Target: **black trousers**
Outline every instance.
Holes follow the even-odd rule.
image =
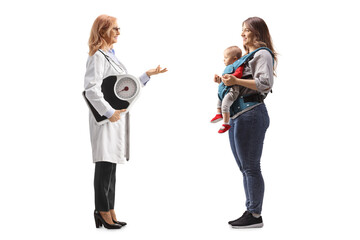
[[[116,165],[118,164],[107,162],[96,162],[95,165],[94,189],[95,191],[95,210],[100,211],[109,211],[110,209],[114,209],[115,195],[116,171]]]

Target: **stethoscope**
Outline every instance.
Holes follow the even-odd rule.
[[[113,68],[119,73],[122,74],[126,74],[126,71],[110,56],[103,52],[103,50],[99,49],[99,50],[104,56],[108,61]]]

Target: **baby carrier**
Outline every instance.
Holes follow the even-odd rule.
[[[259,99],[258,95],[253,95],[249,96],[239,96],[233,103],[230,108],[230,115],[231,117],[247,108],[255,105],[262,101],[264,99]],[[268,50],[271,54],[273,56],[274,56],[271,50],[265,47],[261,47],[246,55],[245,55],[236,61],[232,64],[228,65],[225,69],[222,75],[234,73],[237,68],[238,68],[242,65],[244,65],[253,58],[254,54],[258,51],[264,49]],[[222,101],[225,96],[229,91],[231,87],[232,86],[225,86],[223,82],[222,81],[219,85],[218,90],[218,96],[221,101]],[[248,100],[244,102],[244,98]]]

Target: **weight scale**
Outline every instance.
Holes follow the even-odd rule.
[[[122,113],[123,114],[127,113],[130,109],[135,101],[138,97],[140,92],[141,86],[139,79],[129,74],[110,76],[104,79],[101,86],[101,90],[104,96],[104,98],[115,110],[126,109],[126,112]],[[83,95],[92,113],[95,118],[98,125],[101,125],[110,121],[108,119],[106,116],[101,116],[91,104],[89,100],[85,97],[85,92],[84,90]]]

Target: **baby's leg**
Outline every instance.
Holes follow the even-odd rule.
[[[233,103],[236,99],[238,95],[231,89],[230,90],[225,96],[222,102],[222,110],[221,108],[223,115],[225,125],[226,124],[228,124],[230,119],[230,108]]]
[[[219,98],[217,104],[217,114],[221,114],[221,110],[222,102]]]
[[[221,113],[221,100],[218,100],[217,107],[217,113],[214,118],[212,118],[210,122],[212,123],[216,123],[222,120],[223,118],[222,114]]]
[[[228,112],[223,112],[223,113],[224,124],[229,124],[230,117],[230,113]]]

